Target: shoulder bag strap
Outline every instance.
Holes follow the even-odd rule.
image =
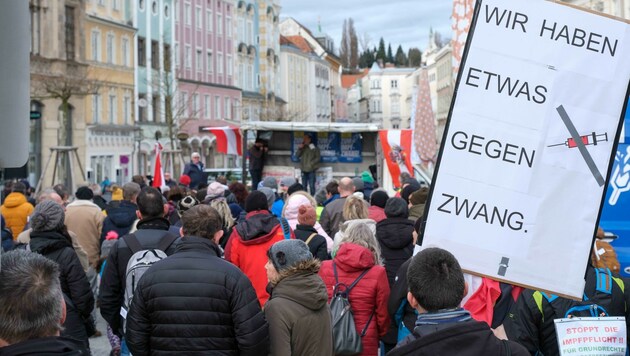
[[[308,246],[309,244],[314,237],[318,235],[317,234],[316,232],[314,233],[313,233],[309,236],[305,242]]]
[[[166,251],[178,237],[168,232],[165,232],[167,233],[163,236],[158,244],[158,248],[162,251],[167,252]]]
[[[360,335],[362,337],[364,337],[366,334],[369,326],[372,320],[375,313],[375,310],[370,316],[367,322]]]
[[[347,291],[348,295],[350,292],[359,281],[371,270],[371,268],[367,268],[369,269],[364,270],[350,286],[348,286]]]
[[[136,236],[135,233],[131,233],[124,237],[123,239],[132,252],[132,255],[139,251],[143,249],[142,245],[141,245]]]

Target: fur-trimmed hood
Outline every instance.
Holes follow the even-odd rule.
[[[285,269],[279,272],[279,279],[273,288],[271,299],[278,298],[283,298],[291,300],[311,310],[318,310],[326,306],[328,299],[327,289],[324,283],[318,274],[321,262],[316,259],[310,259],[299,263],[295,266]]]

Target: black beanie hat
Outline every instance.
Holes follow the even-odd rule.
[[[304,186],[299,183],[296,182],[296,183],[290,186],[287,191],[288,195],[290,195],[298,191],[305,191]]]
[[[401,192],[401,198],[405,200],[405,202],[409,203],[409,196],[414,192],[420,189],[420,185],[416,182],[415,184],[411,183],[404,187]]]
[[[90,188],[86,186],[79,187],[75,194],[76,199],[83,200],[89,200],[93,199],[93,192]]]
[[[408,218],[409,215],[408,210],[408,204],[401,198],[394,197],[389,199],[386,204],[384,209],[385,215],[389,218]]]
[[[384,191],[380,190],[375,190],[377,191],[373,191],[370,197],[370,201],[371,205],[376,206],[381,208],[385,208],[386,203],[389,198],[388,194]]]
[[[247,197],[245,201],[245,210],[247,213],[258,210],[268,210],[269,208],[267,198],[265,194],[259,191],[252,191]]]

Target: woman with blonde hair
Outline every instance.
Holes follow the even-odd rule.
[[[351,304],[357,333],[361,336],[363,350],[361,356],[377,356],[379,339],[386,334],[390,325],[390,320],[387,308],[387,303],[390,292],[386,271],[382,264],[379,244],[370,228],[364,224],[351,224],[347,229],[339,241],[339,249],[333,260],[322,262],[319,274],[326,286],[328,293],[329,301],[334,297],[336,293],[345,292]],[[348,286],[354,285],[352,289],[348,290]]]
[[[368,217],[369,216],[367,203],[360,197],[353,195],[347,197],[342,211],[343,223],[340,223],[339,230],[335,235],[332,250],[333,257],[337,250],[341,241],[344,236],[347,229],[352,225],[359,224],[368,226],[373,236],[376,236],[376,222]]]
[[[222,228],[224,233],[219,242],[219,244],[224,250],[227,243],[232,232],[233,227],[235,226],[235,222],[228,204],[225,198],[216,198],[209,203],[210,207],[214,208],[219,214],[221,216],[223,224]]]
[[[298,191],[291,194],[286,201],[281,215],[287,220],[292,230],[295,230],[298,224],[299,207],[306,204],[313,206],[314,209],[317,208],[317,204],[315,200],[311,195],[304,191]],[[333,245],[333,241],[318,222],[315,223],[313,227],[319,235],[323,236],[326,240],[327,247],[327,251],[330,252]]]

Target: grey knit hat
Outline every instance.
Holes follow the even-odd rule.
[[[263,193],[266,196],[268,205],[268,209],[272,209],[271,208],[275,201],[275,194],[273,190],[267,187],[260,187],[262,188],[258,188],[258,191]]]
[[[36,205],[34,211],[30,217],[30,225],[34,232],[55,231],[61,228],[64,224],[65,215],[63,207],[59,204],[51,200],[46,200]]]
[[[278,183],[276,179],[274,177],[270,176],[267,177],[266,176],[262,182],[262,187],[266,187],[271,189],[274,192],[276,192],[278,187]]]
[[[295,266],[301,262],[314,258],[309,249],[309,248],[303,240],[291,239],[289,240],[281,240],[272,245],[268,252],[268,257],[272,262],[277,271],[279,272],[285,269]]]

